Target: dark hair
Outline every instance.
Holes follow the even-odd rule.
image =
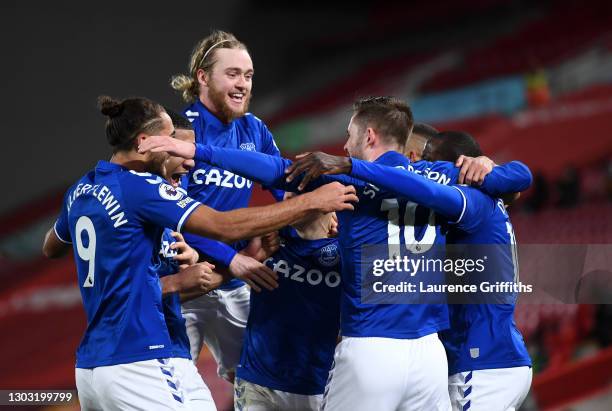
[[[477,141],[468,133],[456,131],[444,131],[431,138],[427,145],[432,146],[432,152],[430,160],[434,160],[449,161],[454,162],[462,155],[477,157],[482,155],[482,151]]]
[[[367,127],[371,127],[385,139],[389,142],[393,140],[403,148],[412,130],[413,124],[413,116],[410,108],[406,103],[399,99],[392,97],[368,97],[356,101],[353,106],[354,118],[360,129]]]
[[[164,109],[171,119],[174,127],[177,129],[193,130],[193,127],[190,121],[182,115],[176,111],[165,106],[164,105]]]
[[[421,123],[417,122],[418,123],[414,123],[414,126],[412,132],[414,134],[425,137],[428,139],[438,134],[438,130],[432,126],[425,123]]]
[[[143,132],[152,134],[160,131],[162,124],[162,120],[160,116],[165,110],[161,105],[145,98],[129,98],[120,101],[104,95],[98,97],[98,106],[101,113],[108,117],[106,123],[106,134],[108,142],[113,147],[113,153],[120,151],[130,150],[133,146],[133,140],[138,134]]]

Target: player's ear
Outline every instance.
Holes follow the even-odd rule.
[[[378,137],[376,134],[376,133],[373,128],[369,127],[366,130],[366,145],[369,146],[375,145],[376,141]]]
[[[134,145],[136,150],[138,150],[138,147],[149,137],[147,134],[143,133],[139,133],[134,140]]]
[[[196,73],[197,78],[200,85],[208,86],[208,82],[209,78],[208,74],[202,69],[198,69]]]

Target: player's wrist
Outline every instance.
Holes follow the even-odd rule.
[[[304,211],[309,212],[325,212],[327,209],[326,204],[323,203],[315,191],[311,192],[305,193],[296,198],[295,196],[295,200],[306,200],[303,202],[304,206]]]
[[[178,291],[179,289],[176,279],[176,274],[162,277],[160,281],[162,285],[162,295],[165,295],[174,293]]]
[[[349,174],[352,172],[353,164],[353,159],[350,157],[345,157],[344,171],[343,174]]]
[[[190,263],[190,266],[197,264],[200,260],[200,256],[198,252],[194,249],[192,249],[193,253]]]

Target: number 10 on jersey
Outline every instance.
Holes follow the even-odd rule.
[[[397,198],[390,198],[382,200],[381,207],[381,211],[386,211],[388,219],[388,235],[389,259],[392,260],[401,256],[400,244],[401,244],[400,234],[403,226],[405,248],[411,253],[418,254],[426,252],[433,246],[436,236],[435,213],[430,211],[425,231],[420,241],[415,238],[415,225],[421,225],[416,222],[416,213],[418,205],[413,202],[407,202],[403,216],[400,217],[400,204]]]

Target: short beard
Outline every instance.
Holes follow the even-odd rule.
[[[245,94],[245,102],[242,110],[238,112],[231,109],[225,101],[226,93],[220,90],[216,89],[213,82],[209,82],[209,97],[213,105],[219,112],[220,119],[225,123],[229,123],[235,119],[244,116],[248,110],[249,105],[251,97],[251,93]]]

